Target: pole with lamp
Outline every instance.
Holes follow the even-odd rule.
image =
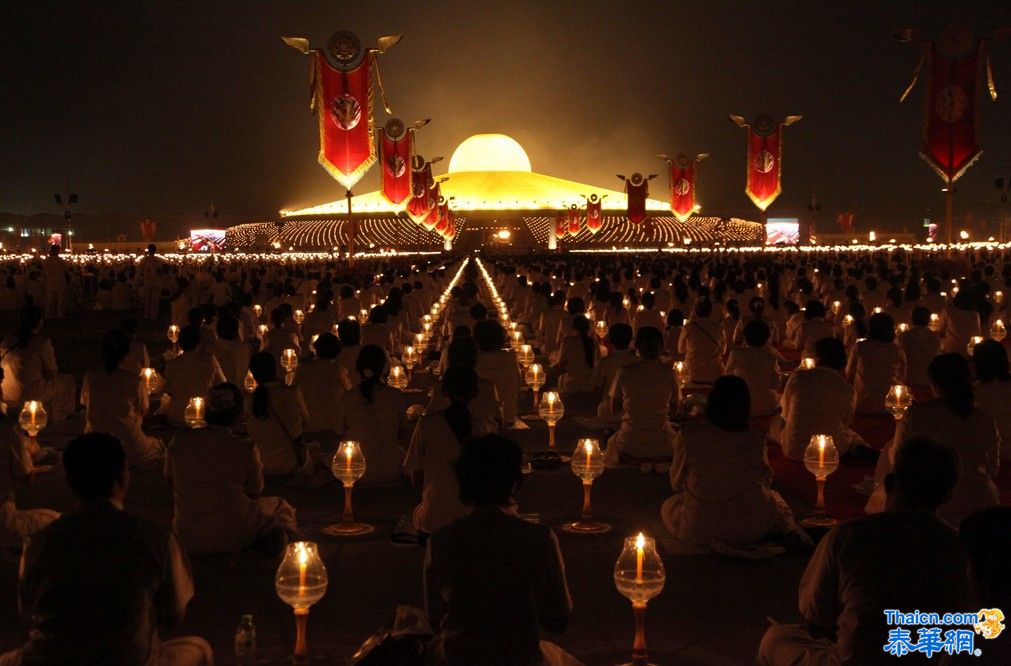
[[[71,227],[72,221],[72,213],[71,206],[78,204],[78,194],[70,192],[69,181],[66,186],[66,191],[64,194],[56,193],[54,197],[56,203],[63,206],[65,224],[67,228],[67,247],[68,251],[72,251],[72,231]]]
[[[1008,192],[1011,187],[1011,177],[999,177],[995,179],[995,187],[1000,193],[1000,200],[1001,204],[1000,211],[1000,227],[999,240],[1003,243],[1006,239],[1005,224],[1008,199]]]

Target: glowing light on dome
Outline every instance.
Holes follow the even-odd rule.
[[[448,169],[448,173],[471,172],[492,172],[497,171],[532,172],[530,160],[522,146],[511,137],[501,134],[479,134],[470,137],[459,145],[451,157]]]

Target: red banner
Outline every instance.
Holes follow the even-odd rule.
[[[440,186],[437,182],[433,187],[428,190],[428,213],[421,223],[426,229],[433,230],[438,224],[440,217],[440,207],[438,202],[441,197],[441,190]]]
[[[347,71],[341,71],[332,67],[320,49],[313,50],[313,107],[319,119],[320,147],[318,161],[344,188],[351,189],[376,160],[376,152],[372,129],[373,120],[372,87],[371,71],[375,57],[372,51],[366,52],[359,65]]]
[[[595,234],[601,229],[603,221],[602,210],[602,201],[595,193],[588,197],[585,211],[586,219],[586,228],[591,234]]]
[[[696,161],[684,155],[680,155],[670,162],[671,209],[674,215],[680,222],[684,222],[695,212],[696,200],[695,192],[696,172]]]
[[[446,214],[447,220],[447,229],[445,235],[446,238],[451,239],[455,237],[456,231],[456,227],[455,216],[454,212],[450,209],[448,209]]]
[[[411,179],[412,185],[412,195],[407,204],[406,211],[409,217],[417,224],[422,224],[427,217],[431,209],[430,192],[433,182],[431,163],[425,161],[418,155],[412,161]]]
[[[156,232],[157,226],[155,222],[149,219],[146,219],[140,223],[140,227],[142,238],[146,241],[151,241],[154,237]]]
[[[625,192],[627,196],[627,219],[633,224],[638,224],[644,221],[647,217],[646,208],[646,201],[648,197],[648,181],[642,178],[640,174],[636,173],[630,178],[625,181]]]
[[[927,45],[924,59],[929,76],[925,103],[923,132],[920,156],[947,182],[955,182],[981,155],[981,98],[979,80],[987,59],[985,41],[979,40],[972,44],[967,53],[950,57],[932,41]]]
[[[783,125],[776,125],[769,135],[761,134],[751,126],[747,126],[747,176],[746,193],[760,210],[764,211],[781,194],[781,169]]]
[[[404,205],[412,193],[412,180],[411,159],[413,151],[413,131],[404,129],[403,125],[399,120],[391,119],[386,126],[376,131],[380,138],[381,176],[381,194],[392,204],[396,206]]]
[[[837,221],[841,233],[852,233],[854,230],[854,213],[850,212],[840,212],[837,217]]]
[[[567,232],[568,227],[567,220],[565,215],[560,214],[556,216],[555,223],[556,239],[560,240],[564,238]]]
[[[449,224],[450,220],[449,213],[449,206],[447,202],[443,202],[438,204],[433,210],[436,212],[437,218],[437,222],[434,228],[434,231],[445,238],[448,238]]]
[[[581,226],[580,221],[581,223],[578,206],[573,203],[568,210],[567,215],[567,220],[568,234],[571,236],[576,236],[580,231]]]

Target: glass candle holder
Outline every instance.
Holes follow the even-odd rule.
[[[366,323],[368,320],[369,311],[363,307],[359,312],[359,323]]]
[[[930,330],[935,332],[939,331],[940,327],[940,321],[939,316],[935,313],[931,313],[930,317],[929,328]]]
[[[263,309],[261,305],[257,304],[253,304],[253,311],[255,315],[255,317],[259,320],[262,316]]]
[[[913,402],[913,396],[909,387],[899,384],[891,386],[885,398],[885,407],[893,416],[896,421],[901,420],[906,412]]]
[[[409,375],[413,368],[417,363],[418,358],[415,349],[412,345],[407,345],[402,352],[402,358],[403,364],[408,371]]]
[[[604,472],[604,457],[598,440],[587,438],[579,440],[572,456],[571,469],[574,475],[581,480],[583,487],[583,502],[579,520],[562,526],[567,531],[578,533],[601,533],[611,530],[610,525],[594,520],[591,499],[592,482]]]
[[[689,378],[686,365],[684,361],[675,361],[672,367],[675,371],[679,388],[683,390],[689,382]]]
[[[804,463],[807,470],[816,477],[817,489],[817,495],[815,515],[802,521],[803,525],[817,527],[830,527],[835,525],[838,521],[827,516],[824,495],[825,482],[828,476],[839,467],[839,455],[831,435],[816,434],[811,437],[809,444],[804,453]]]
[[[179,336],[180,330],[180,326],[173,324],[168,327],[167,332],[167,338],[173,345],[177,344]]]
[[[967,345],[967,354],[971,357],[973,353],[976,346],[984,341],[984,338],[981,336],[972,336],[969,341]]]
[[[264,340],[269,330],[268,326],[266,324],[262,324],[258,326],[258,332],[260,340]]]
[[[300,309],[295,309],[293,315],[293,319],[297,325],[301,326],[304,321],[305,317],[304,311]]]
[[[307,632],[307,620],[310,608],[325,595],[328,585],[327,569],[319,555],[318,546],[314,542],[298,541],[286,545],[284,556],[275,574],[275,590],[282,601],[292,607],[296,622],[296,638],[294,650],[295,663],[308,663]]]
[[[640,533],[636,536],[625,538],[624,547],[614,567],[614,582],[619,593],[631,601],[635,622],[635,633],[633,643],[631,664],[644,666],[649,663],[645,632],[645,616],[648,602],[662,592],[665,582],[665,571],[664,566],[655,546],[655,540]]]
[[[545,382],[545,374],[541,365],[537,363],[532,363],[527,369],[524,375],[525,382],[533,391],[533,404],[538,405],[538,393],[540,388]]]
[[[366,468],[366,461],[359,442],[352,440],[345,440],[340,443],[331,461],[331,470],[334,476],[343,483],[344,493],[344,504],[341,522],[324,528],[324,533],[333,536],[356,536],[371,533],[375,528],[371,525],[355,522],[352,504],[352,494],[354,483],[364,475]]]
[[[141,372],[141,376],[144,383],[148,395],[154,395],[158,393],[162,390],[164,383],[156,371],[152,368],[143,368]]]
[[[281,357],[281,366],[289,373],[294,372],[297,367],[299,362],[296,350],[292,348],[288,348],[283,351]]]
[[[989,330],[990,338],[998,342],[1000,342],[1004,340],[1007,334],[1005,325],[1001,319],[996,319]]]
[[[408,375],[400,365],[394,365],[390,371],[387,380],[388,385],[398,390],[403,390],[407,388],[409,384]]]
[[[19,415],[18,422],[20,428],[34,441],[38,434],[45,428],[48,423],[48,415],[41,401],[34,400],[30,400],[25,402]]]
[[[532,346],[528,344],[521,344],[517,352],[517,359],[523,369],[527,369],[534,360],[534,356]]]
[[[999,290],[998,290],[994,292],[994,299],[995,303],[999,305],[1003,302],[1003,298],[1004,296],[1003,291]]]
[[[831,309],[832,313],[837,316],[841,308],[841,302],[837,300],[832,302]]]
[[[606,338],[608,331],[607,321],[600,319],[594,324],[594,329],[598,338],[602,341]]]
[[[415,342],[414,346],[420,353],[424,353],[427,348],[427,340],[425,337],[424,333],[416,333],[415,336]]]
[[[205,403],[203,397],[191,397],[184,412],[184,418],[185,422],[190,428],[197,429],[202,428],[206,426],[206,422],[204,418],[205,412]]]
[[[558,422],[564,416],[564,406],[561,400],[559,393],[555,391],[546,391],[540,402],[538,412],[541,418],[547,423],[549,431],[549,439],[548,448],[552,450],[556,448],[555,441],[555,427]]]
[[[522,332],[516,330],[511,333],[510,340],[511,347],[514,351],[518,351],[519,347],[524,344],[524,338]]]
[[[803,369],[813,369],[815,366],[815,359],[811,357],[803,357],[801,360],[800,367]]]
[[[251,394],[255,391],[257,387],[257,383],[251,372],[252,371],[248,371],[244,380],[244,388],[246,392]]]
[[[899,333],[903,333],[907,332],[910,328],[911,327],[907,324],[903,322],[898,325],[897,329]]]

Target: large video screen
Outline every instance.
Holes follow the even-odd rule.
[[[190,237],[191,251],[196,252],[202,252],[221,251],[225,248],[226,230],[222,229],[200,229],[190,231]]]
[[[799,218],[769,218],[766,225],[767,234],[766,245],[775,245],[779,244],[794,245],[798,244],[800,240]]]

